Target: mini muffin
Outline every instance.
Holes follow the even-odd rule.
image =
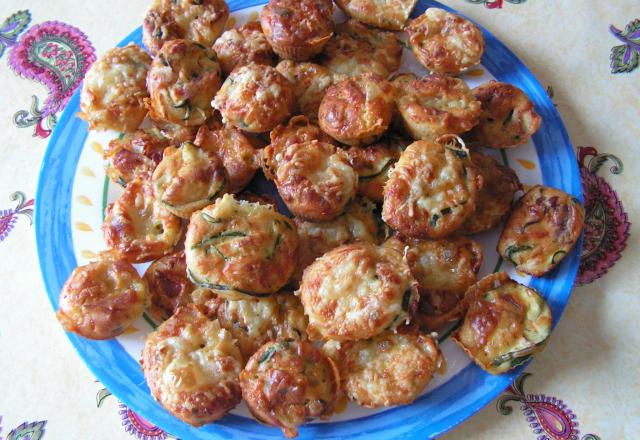
[[[381,242],[384,237],[382,225],[375,212],[377,208],[372,201],[362,197],[356,197],[346,208],[344,213],[331,222],[310,222],[295,218],[299,239],[299,257],[292,281],[293,285],[298,286],[304,270],[317,258],[330,250],[342,245],[359,241],[363,241],[377,244]]]
[[[102,230],[105,242],[120,258],[132,263],[140,263],[154,260],[173,251],[181,235],[181,220],[166,210],[154,196],[153,186],[149,178],[140,178],[129,183],[120,197],[106,209]]]
[[[327,419],[333,414],[339,390],[339,375],[332,361],[309,342],[284,339],[265,343],[251,358],[240,375],[240,382],[243,397],[256,420],[271,426],[280,427],[287,438],[293,438],[298,435],[297,426],[316,418]]]
[[[480,122],[471,133],[472,138],[484,147],[495,148],[508,148],[517,146],[527,142],[532,135],[539,129],[542,119],[537,113],[534,106],[525,93],[518,88],[510,84],[495,81],[491,81],[472,90],[475,98],[481,102],[482,110],[480,116]]]
[[[441,135],[448,134],[459,134],[471,130],[478,122],[481,111],[480,102],[476,100],[466,84],[462,79],[444,76],[439,74],[433,74],[410,82],[401,88],[396,87],[396,102],[402,124],[408,133],[415,139],[434,139]]]
[[[461,302],[467,289],[477,281],[477,275],[482,263],[483,257],[482,247],[478,242],[462,237],[448,239],[428,240],[417,240],[413,239],[406,241],[409,247],[407,258],[412,274],[417,279],[420,296],[417,317],[421,325],[430,330],[436,330],[449,323],[457,320],[462,316],[463,310]]]
[[[229,14],[229,8],[224,0],[153,0],[146,13],[143,23],[143,42],[152,54],[158,54],[166,41],[177,39],[185,39],[193,41],[207,47],[211,47],[218,37],[223,33]]]
[[[424,140],[415,142],[407,147],[389,174],[389,179],[385,187],[382,217],[387,224],[404,236],[418,238],[442,238],[457,230],[475,210],[478,191],[481,186],[477,172],[470,160],[468,150]]]
[[[584,225],[585,211],[583,205],[575,198],[558,189],[537,185],[530,189],[523,197],[519,199],[505,224],[498,243],[497,249],[502,258],[512,263],[519,272],[523,272],[533,276],[541,276],[552,270],[565,257],[575,244],[580,236]]]
[[[471,154],[471,159],[482,179],[483,184],[478,196],[476,212],[466,220],[459,232],[466,234],[475,234],[489,230],[502,223],[511,210],[515,193],[521,190],[522,186],[516,174],[511,168],[501,165],[494,159],[474,150]]]
[[[354,76],[366,73],[375,73],[386,79],[401,66],[402,49],[394,33],[370,28],[354,19],[349,20],[336,26],[336,34],[329,42],[323,52],[323,64],[335,73]]]
[[[59,299],[59,307],[56,315],[65,330],[75,333],[86,338],[100,340],[113,338],[123,333],[131,323],[142,316],[149,296],[147,284],[139,275],[133,266],[125,261],[107,253],[102,253],[97,261],[78,267],[72,272],[61,291]]]
[[[337,0],[336,3],[345,13],[365,24],[376,27],[396,31],[403,31],[406,21],[418,0]]]
[[[504,373],[528,360],[532,354],[541,350],[546,342],[551,332],[552,318],[551,312],[545,300],[533,289],[511,280],[505,272],[490,274],[470,288],[465,295],[466,312],[462,325],[453,335],[454,341],[482,368],[492,374]]]
[[[195,140],[197,133],[201,126],[185,126],[156,120],[151,122],[154,128],[160,131],[162,135],[171,140],[172,145],[180,145],[187,141],[192,142]],[[216,130],[223,127],[222,118],[219,112],[214,111],[211,117],[206,120],[204,125],[211,130]]]
[[[150,302],[147,312],[157,322],[163,322],[175,313],[178,308],[191,302],[191,294],[195,287],[187,277],[185,256],[184,251],[178,251],[155,260],[147,269],[143,277],[149,286]]]
[[[127,133],[110,141],[103,154],[103,158],[106,162],[105,171],[111,181],[123,186],[140,176],[152,174],[157,165],[162,159],[164,150],[171,142],[158,129],[148,129],[146,130],[137,130],[132,133]]]
[[[292,221],[269,205],[236,200],[232,195],[227,194],[202,210],[194,213],[191,217],[186,236],[185,249],[188,273],[193,283],[200,287],[210,289],[220,296],[233,300],[264,296],[277,292],[287,283],[293,272],[297,257],[298,239],[295,227]]]
[[[265,298],[255,298],[240,300],[230,300],[219,296],[207,289],[196,289],[192,295],[194,303],[202,306],[205,313],[210,319],[217,319],[221,326],[230,332],[237,343],[246,362],[263,344],[276,339],[296,339],[305,338],[307,322],[302,306],[298,298],[289,292],[281,292]]]
[[[348,398],[367,408],[385,407],[397,405],[410,404],[420,395],[430,381],[434,373],[441,368],[443,358],[436,341],[424,334],[416,333],[398,333],[387,331],[371,339],[358,341],[346,348],[344,355],[344,375],[343,382],[344,390]]]
[[[332,339],[343,341],[365,339],[375,336],[386,330],[394,330],[405,322],[409,322],[415,311],[418,300],[417,285],[410,272],[409,267],[403,255],[403,244],[397,240],[391,239],[381,246],[365,242],[360,242],[337,247],[315,260],[304,272],[300,288],[297,293],[300,297],[306,314],[309,318],[308,335],[312,340],[325,339]]]
[[[329,87],[321,102],[318,113],[319,123],[321,129],[338,141],[350,145],[366,145],[372,143],[386,132],[392,119],[395,108],[394,103],[394,93],[390,83],[378,75],[369,73],[345,79]]]
[[[376,202],[383,203],[383,191],[391,169],[400,156],[401,152],[412,142],[394,134],[392,134],[373,144],[363,147],[354,146],[346,150],[349,162],[358,175],[358,193]]]
[[[138,46],[130,43],[127,47],[110,49],[93,64],[85,76],[80,97],[80,103],[81,111],[78,116],[88,122],[90,130],[100,130],[133,131],[139,127],[147,113],[143,100],[149,96],[146,85],[146,80],[151,62],[150,56]]]
[[[240,402],[242,397],[239,381],[243,363],[241,355],[230,333],[221,327],[218,321],[210,321],[193,303],[179,308],[173,316],[148,335],[142,353],[141,367],[152,395],[166,410],[176,417],[193,426],[199,426],[216,421],[224,416]]]
[[[224,122],[248,132],[260,133],[269,131],[289,117],[294,103],[294,94],[291,84],[273,67],[251,63],[233,70],[218,92],[212,105],[221,112]]]
[[[294,112],[301,114],[313,121],[317,121],[318,117],[318,109],[328,87],[334,83],[334,76],[328,68],[309,62],[297,62],[289,60],[283,60],[276,66],[276,70],[289,80],[293,87],[295,98],[295,103]]]
[[[275,163],[276,169],[270,168],[267,172],[272,174],[274,180],[280,196],[287,207],[294,215],[306,220],[319,222],[332,220],[344,212],[345,207],[356,194],[358,180],[357,175],[348,162],[345,153],[331,143],[313,141],[286,145],[271,163]],[[265,156],[269,159],[269,151]]]
[[[260,22],[264,34],[278,56],[284,59],[289,59],[297,61],[305,61],[321,52],[333,34],[334,23],[332,19],[333,11],[333,4],[331,0],[271,0],[263,8],[260,15]]]
[[[221,80],[221,71],[220,66],[213,51],[191,41],[185,40],[173,40],[164,44],[151,66],[147,80],[147,86],[151,97],[146,102],[149,109],[149,116],[153,119],[185,126],[200,126],[212,115],[213,111],[210,104],[220,86]]]
[[[484,51],[485,42],[482,32],[475,24],[457,15],[438,8],[428,8],[424,14],[410,21],[406,28],[409,38],[409,43],[416,58],[422,65],[434,73],[456,75],[473,66],[479,64]]]
[[[256,22],[249,22],[239,27],[227,30],[218,38],[213,47],[225,75],[228,75],[237,67],[252,63],[268,65],[273,65],[275,60],[275,55],[270,45],[262,31],[260,24]]]

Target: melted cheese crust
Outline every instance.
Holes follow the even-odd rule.
[[[318,418],[327,419],[333,414],[339,390],[339,375],[332,361],[309,342],[284,339],[266,343],[253,355],[240,375],[242,395],[254,416],[263,423],[281,428],[287,438],[297,437],[297,427],[305,422]]]
[[[142,368],[148,385],[154,398],[168,411],[176,417],[194,426],[199,426],[216,421],[225,415],[241,401],[241,390],[239,384],[239,376],[242,369],[242,357],[230,333],[221,327],[218,321],[211,321],[192,304],[179,308],[173,316],[147,337],[142,354]]]
[[[276,67],[279,73],[289,80],[293,87],[295,98],[295,112],[303,115],[313,121],[317,121],[320,103],[325,94],[327,88],[335,82],[335,76],[328,68],[309,62],[297,62],[289,60],[282,60]]]
[[[249,22],[239,27],[227,30],[214,43],[213,48],[222,67],[224,74],[227,75],[237,67],[252,63],[269,65],[273,65],[275,60],[275,56],[271,47],[265,36],[259,23],[255,22]]]
[[[370,338],[386,330],[394,330],[405,322],[409,322],[417,305],[418,298],[416,284],[410,272],[409,267],[403,256],[403,245],[396,240],[392,239],[382,246],[376,246],[370,243],[362,242],[340,246],[326,253],[317,259],[305,270],[298,294],[301,299],[306,314],[309,318],[308,335],[312,340],[325,339],[335,339],[341,341],[356,340]]]
[[[343,11],[352,17],[368,25],[394,31],[402,31],[407,20],[417,1],[418,0],[337,0],[336,3]]]
[[[61,290],[57,318],[66,330],[87,338],[100,340],[113,338],[123,333],[132,322],[142,316],[149,296],[146,282],[142,280],[133,266],[126,262],[107,254],[102,254],[99,260],[76,268],[72,273]]]
[[[102,230],[105,242],[111,248],[122,258],[133,263],[139,263],[153,260],[171,252],[181,236],[181,220],[165,209],[155,197],[150,178],[136,180],[128,184],[123,193],[113,204],[109,205],[106,211]]]
[[[558,189],[537,185],[530,189],[522,198],[518,200],[505,224],[496,249],[504,259],[514,264],[517,270],[535,276],[541,276],[550,271],[570,252],[580,236],[584,225],[585,211],[581,203],[575,198]]]
[[[409,36],[409,42],[416,59],[431,72],[445,74],[458,74],[475,65],[479,64],[484,51],[485,42],[482,32],[475,24],[459,16],[438,8],[428,8],[422,15],[410,21],[406,29]]]
[[[151,65],[147,81],[147,86],[151,97],[146,101],[149,111],[149,116],[153,119],[185,126],[200,126],[212,115],[213,111],[210,104],[221,84],[221,68],[213,51],[189,40],[173,40],[165,43]]]
[[[376,74],[363,74],[358,76],[345,79],[329,87],[321,102],[318,113],[319,123],[322,130],[338,141],[350,145],[364,145],[372,143],[386,132],[392,119],[394,111],[394,92],[391,84]]]
[[[150,296],[150,304],[147,311],[152,318],[157,322],[163,322],[175,313],[178,308],[191,302],[191,294],[195,287],[187,277],[186,264],[184,251],[178,251],[155,260],[147,269],[144,275],[144,279],[148,284]]]
[[[186,236],[185,249],[188,272],[192,280],[197,286],[211,289],[220,296],[231,299],[248,299],[255,296],[265,296],[278,291],[287,283],[293,272],[297,256],[298,240],[295,226],[291,220],[276,211],[273,206],[236,200],[232,195],[226,194],[212,205],[194,213],[191,217]]]
[[[139,177],[151,175],[159,162],[161,161],[164,149],[169,145],[170,141],[157,128],[147,130],[137,130],[132,133],[125,133],[123,137],[116,138],[109,142],[108,147],[103,154],[103,159],[107,162],[105,166],[105,172],[113,182],[123,186]]]
[[[146,85],[146,80],[151,60],[148,54],[138,46],[130,44],[123,48],[114,48],[109,50],[104,54],[91,66],[84,79],[80,100],[81,111],[78,116],[88,122],[90,130],[112,130],[129,132],[135,130],[141,124],[147,113],[143,100],[149,96]]]
[[[229,8],[224,0],[153,0],[146,13],[143,23],[143,42],[153,55],[158,53],[166,41],[178,39],[188,39],[209,48],[223,32],[229,15]]]
[[[465,295],[466,312],[462,326],[454,334],[452,339],[481,367],[493,375],[503,373],[519,365],[532,354],[542,349],[551,332],[552,320],[551,312],[546,302],[535,290],[511,280],[505,272],[488,275],[470,288]]]

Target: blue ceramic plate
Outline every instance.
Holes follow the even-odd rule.
[[[79,264],[86,264],[104,246],[100,232],[104,205],[117,197],[118,191],[107,179],[102,168],[101,149],[117,133],[88,133],[86,123],[76,117],[79,107],[79,92],[75,93],[56,127],[42,163],[36,199],[36,236],[41,269],[51,304],[57,310],[59,291],[72,270]],[[523,371],[524,366],[509,374],[492,377],[473,364],[447,337],[446,331],[440,338],[448,366],[446,373],[436,377],[422,395],[411,405],[379,410],[368,410],[352,405],[329,421],[305,425],[300,431],[300,438],[345,439],[432,438],[456,426],[486,405]],[[250,439],[281,438],[279,430],[260,425],[251,418],[243,405],[218,422],[196,429],[176,419],[160,407],[150,395],[138,363],[143,337],[153,329],[142,318],[122,336],[110,341],[90,341],[72,334],[67,334],[78,353],[96,377],[125,404],[154,424],[182,439]],[[481,66],[463,77],[472,87],[493,78],[516,85],[529,94],[544,122],[530,144],[501,153],[501,160],[513,167],[524,184],[541,183],[562,189],[582,200],[581,186],[575,156],[561,119],[540,83],[506,46],[485,30],[486,49]],[[518,277],[506,263],[502,270],[508,270],[513,277],[537,289],[547,300],[553,312],[554,323],[558,322],[570,295],[579,262],[579,245],[546,277],[534,279]],[[480,276],[498,270],[502,263],[494,252],[499,230],[478,236],[485,249],[485,259]],[[263,0],[230,0],[229,5],[237,24],[255,18]],[[405,50],[402,69],[424,74],[409,51]],[[428,6],[448,8],[433,1],[419,1],[412,16],[420,15]],[[141,30],[138,29],[121,42],[120,46],[133,42],[141,44]]]

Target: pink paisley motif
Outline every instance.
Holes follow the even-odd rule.
[[[32,225],[33,219],[33,209],[34,199],[27,200],[23,192],[16,191],[10,195],[10,200],[19,202],[16,207],[5,210],[0,210],[0,242],[5,240],[17,222],[18,216],[23,215],[29,219]]]
[[[123,426],[128,433],[140,440],[164,440],[169,438],[168,434],[161,429],[150,423],[127,407],[123,403],[119,402],[119,414],[120,414]]]

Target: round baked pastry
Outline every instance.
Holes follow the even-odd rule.
[[[533,276],[541,276],[550,271],[561,262],[575,244],[580,236],[584,225],[585,210],[579,200],[558,189],[537,185],[528,190],[523,197],[518,200],[505,224],[498,243],[497,250],[504,260],[510,261],[519,272],[523,272]]]
[[[252,63],[268,65],[273,65],[275,60],[275,55],[258,22],[249,22],[239,27],[227,30],[214,43],[213,48],[222,67],[224,74],[228,75],[237,67]]]
[[[178,39],[187,39],[209,48],[223,32],[229,15],[229,8],[224,0],[153,0],[146,13],[143,23],[143,42],[150,52],[154,55],[160,51],[166,41]]]
[[[475,210],[478,191],[481,186],[477,172],[469,158],[468,150],[449,145],[424,140],[414,142],[406,148],[389,174],[389,179],[385,187],[382,217],[387,224],[404,236],[418,238],[442,238],[457,230]]]
[[[415,139],[434,139],[441,135],[448,134],[460,134],[472,129],[478,122],[481,111],[481,106],[462,79],[444,76],[439,74],[433,74],[410,82],[402,87],[396,87],[396,103],[404,128]]]
[[[297,293],[300,297],[306,314],[309,318],[308,335],[312,340],[325,339],[332,339],[343,341],[365,339],[375,336],[386,330],[394,330],[405,322],[409,322],[415,311],[418,300],[417,285],[410,272],[409,267],[403,255],[405,246],[396,239],[390,239],[381,246],[365,242],[360,242],[337,247],[315,260],[304,272],[300,288]]]
[[[189,40],[173,40],[164,44],[151,66],[147,80],[147,85],[150,95],[147,104],[149,111],[149,116],[153,119],[186,126],[200,126],[214,113],[210,104],[220,87],[221,79],[221,71],[220,66],[213,51]]]
[[[216,421],[225,415],[241,401],[242,396],[239,384],[239,377],[243,364],[241,355],[230,333],[221,327],[218,321],[210,321],[193,303],[179,308],[173,316],[148,335],[142,353],[142,370],[153,397],[169,412],[176,417],[193,426],[199,426]]]
[[[230,332],[237,343],[246,362],[263,344],[276,339],[298,339],[306,337],[307,320],[300,302],[298,298],[290,292],[280,292],[268,297],[237,300],[230,300],[219,296],[207,289],[196,289],[192,295],[194,303],[200,305],[210,319],[217,319],[221,326]]]
[[[149,296],[146,282],[139,275],[132,265],[107,253],[102,253],[97,261],[76,268],[68,278],[60,293],[58,310],[56,316],[66,330],[90,339],[100,340],[113,338],[123,333],[131,323],[142,316]]]
[[[483,147],[496,148],[508,148],[517,146],[527,142],[532,135],[539,129],[542,119],[535,110],[534,104],[530,101],[526,94],[516,87],[510,84],[494,81],[476,87],[472,91],[476,99],[480,101],[482,108],[480,116],[480,122],[471,133],[471,137]]]
[[[234,300],[265,296],[277,292],[287,283],[293,272],[297,258],[298,240],[295,226],[291,220],[278,212],[270,205],[236,200],[232,195],[226,194],[211,205],[193,214],[186,234],[185,249],[189,278],[199,287],[210,289],[222,297]]]
[[[470,288],[465,295],[466,312],[462,325],[453,335],[454,341],[482,368],[493,375],[503,373],[525,362],[532,354],[541,350],[551,333],[552,321],[552,314],[545,300],[533,289],[511,280],[505,272],[490,274]]]
[[[482,32],[475,24],[457,15],[438,8],[428,8],[422,15],[410,21],[406,28],[409,38],[409,43],[416,58],[421,64],[432,72],[436,73],[456,75],[473,66],[479,64],[484,51],[485,42]]]
[[[289,60],[283,60],[276,66],[276,70],[284,76],[292,85],[295,97],[295,102],[294,111],[305,116],[313,121],[317,121],[318,117],[318,109],[327,89],[334,81],[334,76],[328,68],[309,62],[297,62]]]
[[[354,19],[350,19],[344,23],[336,25],[336,34],[326,46],[323,52],[323,64],[335,73],[353,76],[368,73],[375,73],[386,79],[401,66],[402,49],[394,33],[370,28]]]
[[[372,408],[408,404],[414,401],[426,387],[435,372],[441,368],[443,358],[436,341],[424,334],[416,333],[399,333],[387,331],[371,339],[358,341],[348,346],[344,353],[344,364],[345,376],[343,380],[345,394],[352,400],[365,407]]]
[[[221,112],[224,122],[248,132],[267,132],[271,130],[290,116],[294,101],[294,94],[290,83],[273,67],[251,63],[234,70],[225,81],[218,92],[212,105]]]
[[[173,251],[181,235],[181,220],[162,207],[154,195],[153,186],[149,178],[140,178],[129,183],[122,194],[111,204],[106,209],[102,230],[105,242],[120,258],[132,263],[140,263],[154,260]]]
[[[411,239],[406,242],[409,247],[407,258],[411,271],[417,282],[420,295],[420,300],[416,317],[421,325],[431,330],[436,330],[447,324],[457,320],[462,316],[463,310],[462,300],[467,289],[476,282],[483,258],[482,247],[478,242],[462,237],[448,239],[428,240],[419,240]]]
[[[150,303],[147,310],[150,316],[157,322],[163,322],[175,313],[177,309],[181,306],[191,303],[191,294],[195,287],[187,277],[186,264],[184,251],[179,251],[160,258],[151,263],[144,274],[144,278],[149,288],[150,299]]]
[[[402,31],[407,20],[417,1],[418,0],[337,0],[336,3],[345,13],[365,24],[394,31]]]
[[[151,62],[150,56],[137,45],[130,44],[122,48],[112,48],[100,57],[91,67],[85,76],[80,97],[80,106],[81,110],[78,116],[88,122],[90,130],[112,130],[128,132],[133,131],[139,127],[147,113],[143,100],[149,96],[146,85],[146,80]]]
[[[333,34],[333,2],[329,0],[271,0],[263,8],[260,15],[260,22],[263,32],[277,55],[284,59],[290,59],[298,61],[305,61],[320,53]]]
[[[286,437],[291,438],[298,436],[297,427],[306,422],[317,418],[328,419],[334,411],[339,389],[339,375],[332,361],[309,342],[285,339],[266,343],[253,355],[240,375],[242,395],[254,417],[265,424],[281,428]]]
[[[394,93],[390,83],[376,74],[363,74],[358,76],[345,79],[329,87],[321,102],[318,113],[319,123],[322,130],[338,141],[350,145],[363,145],[370,144],[386,132],[392,119],[395,108],[394,103]]]
[[[500,164],[494,159],[479,152],[473,151],[470,158],[482,179],[482,187],[478,194],[476,212],[467,219],[459,231],[464,234],[475,234],[489,230],[502,223],[511,210],[515,193],[521,190],[522,186],[514,170]]]

